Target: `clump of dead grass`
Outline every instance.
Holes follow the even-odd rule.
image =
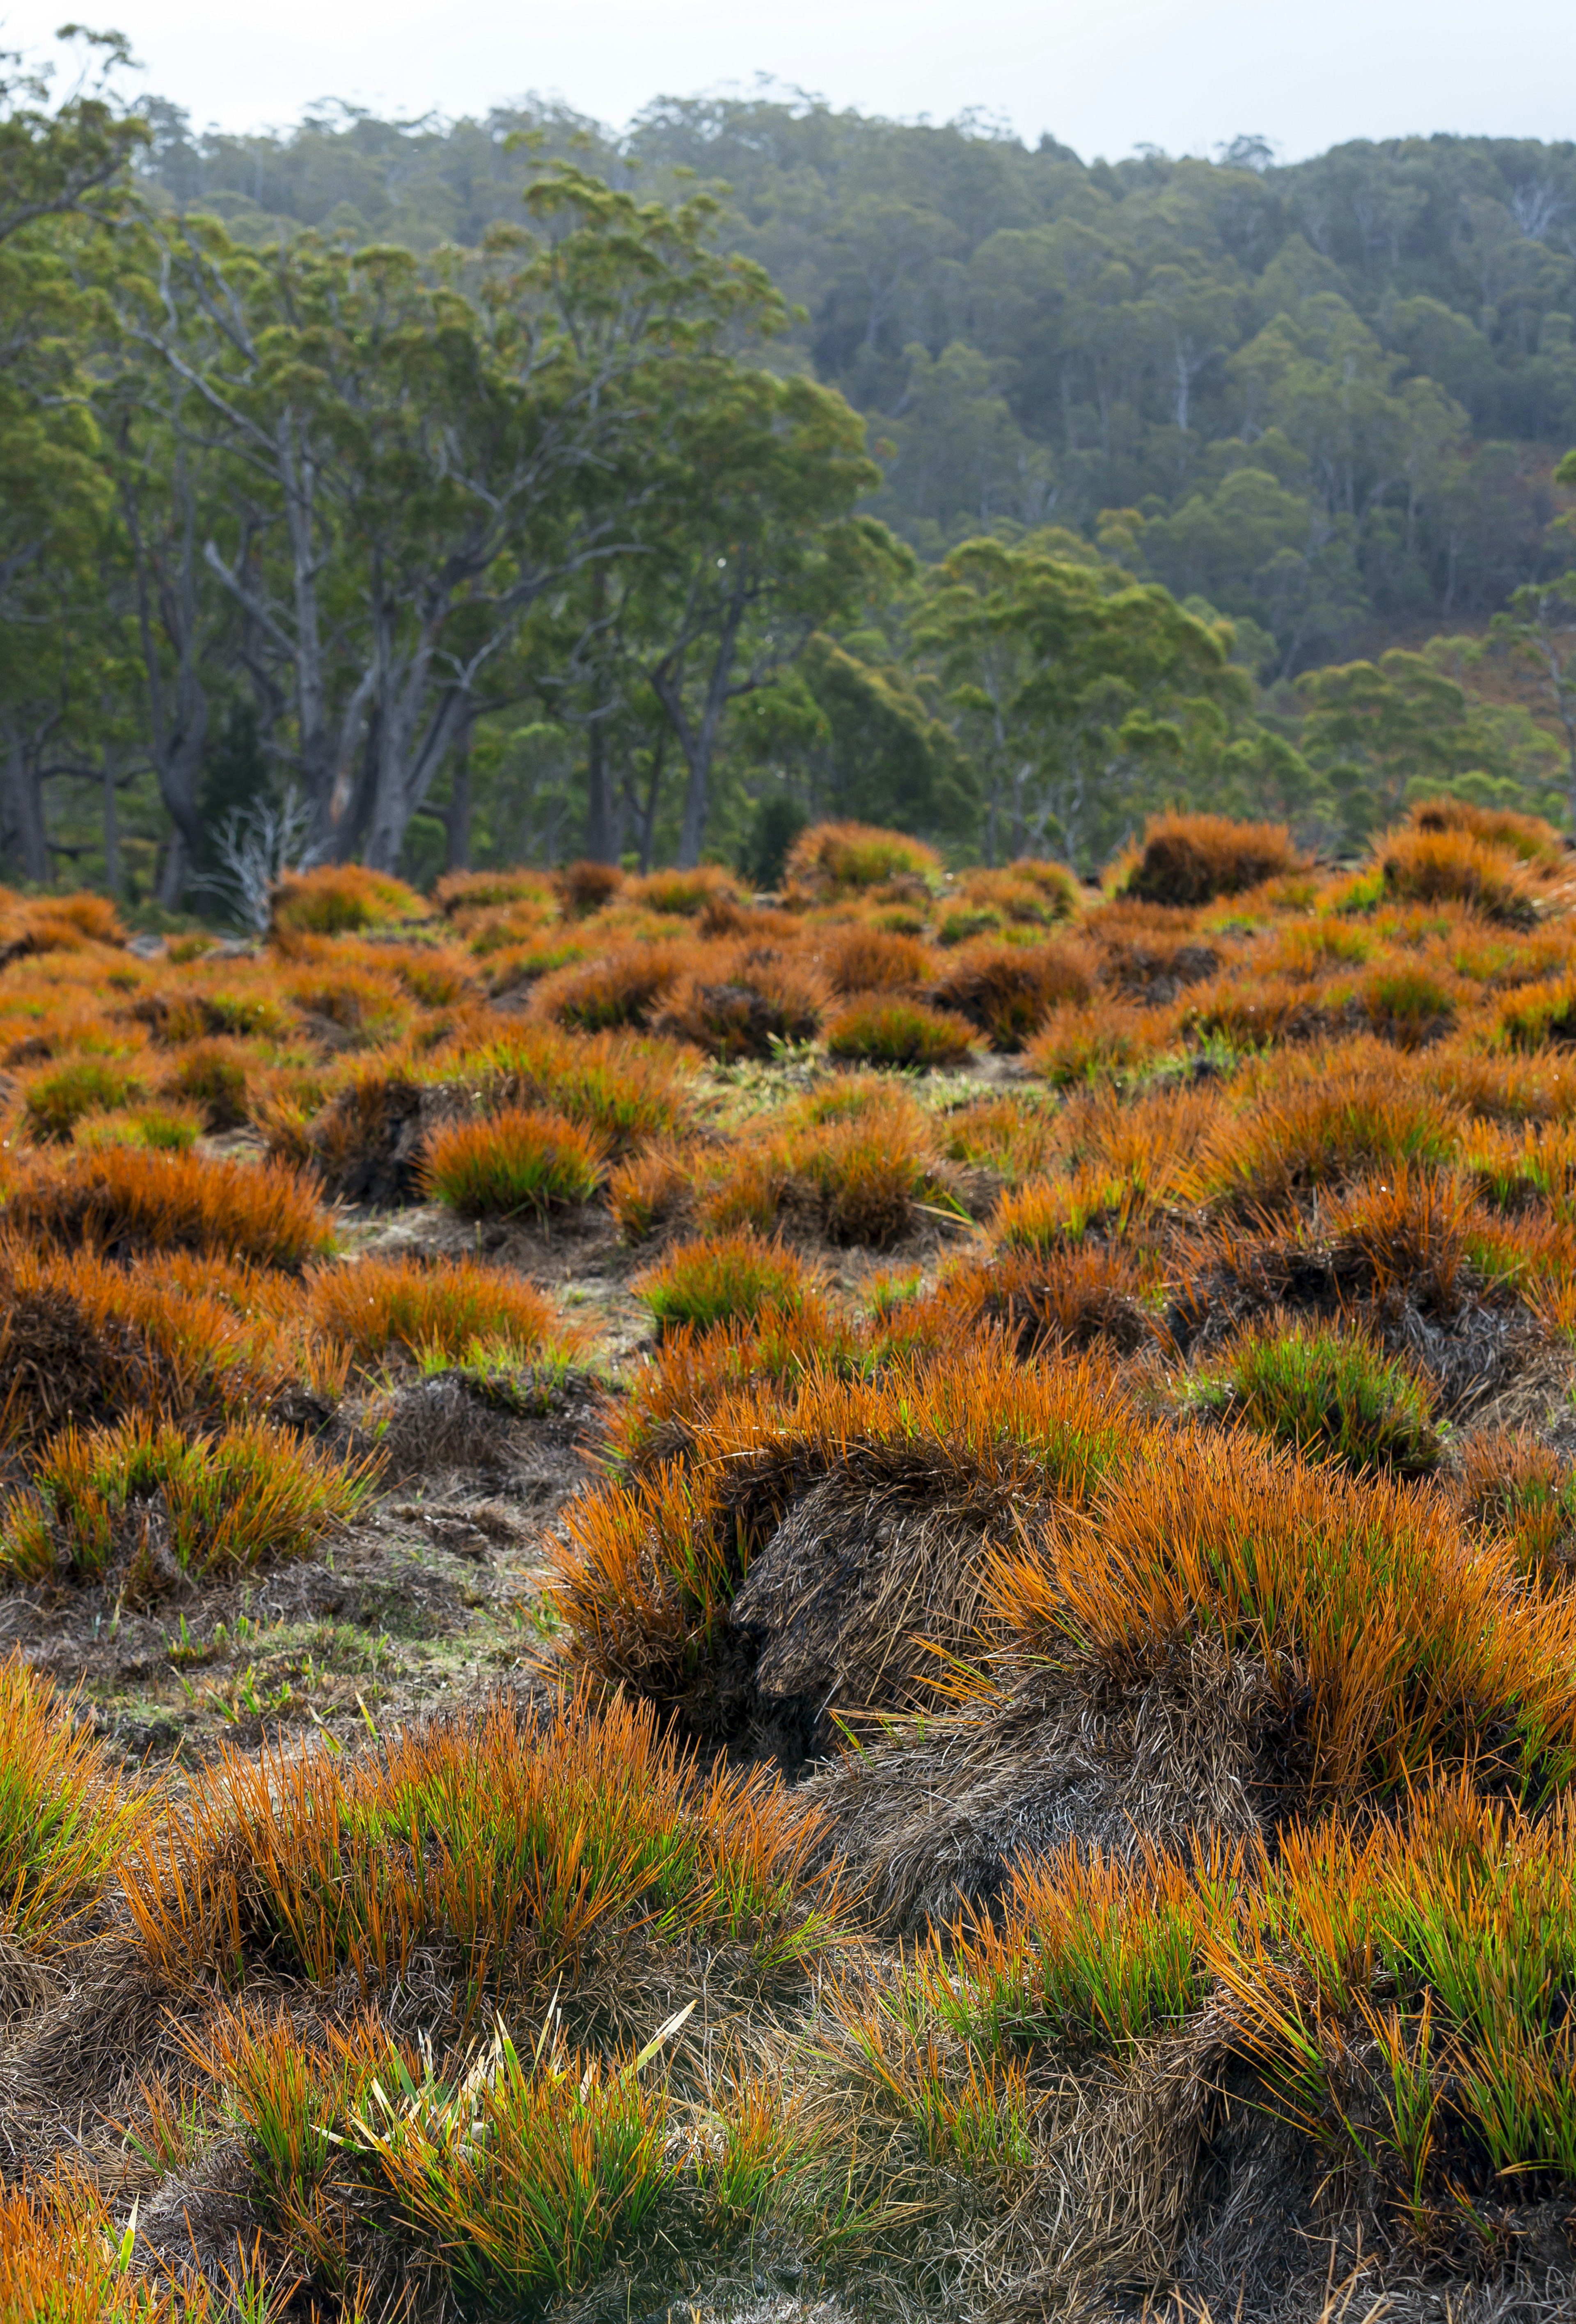
[[[147,1251],[194,1250],[226,1255],[293,1271],[332,1248],[332,1229],[309,1185],[291,1169],[273,1162],[253,1164],[187,1153],[114,1147],[24,1167],[11,1187],[2,1215],[12,1238],[123,1257]]]

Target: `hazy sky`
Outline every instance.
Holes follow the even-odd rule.
[[[403,115],[478,111],[530,90],[560,97],[582,112],[619,125],[656,95],[751,85],[760,73],[870,111],[945,120],[970,107],[1006,120],[1031,143],[1046,128],[1089,159],[1152,143],[1172,152],[1206,152],[1240,131],[1266,134],[1292,160],[1347,138],[1441,130],[1565,139],[1576,134],[1576,0],[1524,0],[1502,15],[1479,0],[454,0],[445,8],[403,0],[101,0],[87,21],[115,23],[131,37],[151,87],[189,108],[196,122],[239,129],[289,121],[311,101],[331,95]],[[5,45],[35,51],[47,43],[63,9],[24,0],[0,17]]]

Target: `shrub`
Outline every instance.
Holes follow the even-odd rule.
[[[1535,921],[1535,890],[1520,856],[1509,849],[1491,845],[1467,830],[1400,829],[1385,838],[1378,860],[1387,895],[1426,904],[1460,901],[1491,919],[1516,927],[1531,927]]]
[[[315,1272],[307,1282],[307,1310],[316,1328],[350,1350],[355,1363],[367,1370],[393,1352],[411,1357],[437,1354],[457,1360],[477,1347],[508,1351],[517,1360],[526,1360],[566,1337],[562,1322],[548,1297],[521,1277],[498,1273],[470,1259],[426,1265],[413,1259],[366,1259]]]
[[[1086,1002],[1094,985],[1090,959],[1071,944],[1050,943],[1014,949],[982,945],[960,951],[934,984],[928,996],[939,1008],[955,1011],[989,1036],[992,1047],[1002,1052],[1018,1050],[1060,1004]]]
[[[1228,1416],[1240,1416],[1251,1426],[1310,1458],[1334,1457],[1353,1470],[1383,1467],[1402,1475],[1420,1475],[1436,1467],[1443,1449],[1432,1420],[1430,1393],[1410,1368],[1388,1359],[1361,1333],[1275,1317],[1238,1336],[1195,1381],[1192,1393],[1200,1404]]]
[[[294,1270],[332,1248],[332,1231],[308,1185],[291,1170],[274,1163],[253,1164],[184,1153],[166,1153],[121,1147],[67,1157],[57,1165],[36,1165],[18,1178],[4,1208],[4,1222],[14,1236],[72,1247],[90,1245],[108,1256],[124,1257],[143,1250],[202,1250]]]
[[[820,896],[862,891],[905,880],[934,886],[941,879],[942,864],[934,849],[895,831],[847,822],[814,825],[801,832],[788,853],[786,867],[787,886]]]
[[[857,1001],[838,1012],[826,1030],[827,1054],[842,1063],[926,1068],[954,1065],[964,1061],[976,1043],[972,1026],[959,1016],[926,1006],[913,1000],[868,998]]]
[[[421,1166],[422,1183],[435,1198],[468,1217],[513,1216],[530,1210],[542,1216],[551,1209],[587,1201],[601,1180],[606,1162],[606,1144],[594,1133],[561,1115],[509,1106],[488,1119],[438,1128],[429,1139]]]
[[[429,906],[418,893],[392,876],[352,862],[285,874],[275,887],[271,926],[274,934],[328,936],[425,922],[432,917]]]
[[[1119,892],[1134,899],[1168,906],[1196,906],[1251,889],[1271,879],[1291,875],[1305,868],[1284,825],[1242,823],[1214,815],[1167,814],[1149,818],[1137,859],[1119,881]]]
[[[635,1277],[631,1289],[646,1304],[659,1332],[665,1333],[687,1324],[705,1330],[726,1322],[752,1320],[769,1306],[788,1314],[797,1311],[815,1288],[816,1278],[804,1262],[779,1244],[766,1242],[752,1232],[701,1238],[678,1246],[660,1263]]]
[[[30,1491],[13,1498],[0,1516],[0,1568],[18,1580],[43,1580],[61,1571],[88,1580],[98,1580],[115,1565],[124,1565],[137,1595],[150,1594],[167,1578],[250,1570],[263,1563],[307,1555],[324,1534],[360,1510],[372,1492],[373,1474],[315,1452],[266,1422],[238,1423],[212,1437],[191,1439],[180,1428],[138,1416],[111,1428],[82,1433],[71,1426],[54,1441],[37,1467]]]
[[[32,1949],[57,1943],[101,1897],[120,1851],[142,1823],[145,1803],[119,1782],[108,1753],[70,1701],[59,1700],[49,1677],[28,1665],[18,1648],[0,1666],[0,1937]]]
[[[23,1120],[30,1135],[45,1141],[69,1140],[78,1120],[93,1112],[117,1110],[145,1093],[145,1079],[136,1062],[129,1059],[82,1055],[27,1075],[23,1084]]]

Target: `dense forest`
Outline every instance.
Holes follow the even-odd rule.
[[[770,883],[796,827],[826,813],[905,826],[963,862],[1050,849],[1088,871],[1163,802],[1286,816],[1317,845],[1353,848],[1419,786],[1570,817],[1576,785],[1576,557],[1558,464],[1576,436],[1576,146],[1446,137],[1350,145],[1289,167],[1246,136],[1215,158],[1085,161],[1047,137],[1034,151],[983,124],[897,124],[776,95],[657,103],[623,135],[535,104],[457,123],[383,123],[342,107],[274,134],[199,135],[172,104],[121,102],[119,51],[105,42],[67,94],[13,73],[0,101],[5,539],[0,543],[0,709],[7,877],[105,884],[131,905],[252,917],[281,863],[356,855],[419,878],[473,861],[726,858]]]

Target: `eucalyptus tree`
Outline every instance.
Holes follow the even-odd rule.
[[[639,203],[563,166],[529,191],[530,227],[495,234],[474,281],[390,247],[349,251],[307,235],[264,254],[238,249],[214,222],[191,217],[165,226],[152,293],[124,306],[127,337],[163,360],[191,394],[180,429],[223,475],[226,514],[204,543],[205,560],[250,621],[290,718],[280,747],[312,811],[314,853],[392,865],[447,752],[509,689],[496,679],[526,614],[601,565],[644,550],[639,514],[662,491],[672,463],[663,456],[696,367],[726,363],[725,342],[771,319],[779,306],[760,270],[709,249],[713,206],[700,197],[675,210]]]

